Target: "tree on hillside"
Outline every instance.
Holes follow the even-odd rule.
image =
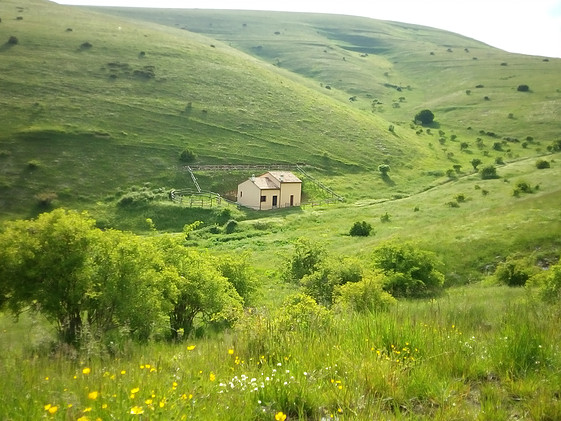
[[[229,282],[227,278],[221,274],[216,261],[209,255],[193,249],[188,249],[175,239],[167,237],[157,239],[158,249],[162,252],[165,262],[164,278],[166,284],[170,286],[169,298],[170,306],[168,310],[171,334],[174,339],[192,333],[197,318],[204,323],[227,321],[232,322],[241,314],[243,306],[243,300],[235,289],[234,284]]]
[[[431,124],[434,120],[435,116],[434,116],[433,112],[427,109],[424,109],[416,114],[414,118],[415,123],[416,122],[421,122],[421,124],[426,125]]]
[[[483,162],[480,159],[476,158],[475,158],[471,160],[471,163],[475,171],[477,171],[477,167]]]
[[[86,322],[93,333],[101,335],[111,329],[126,328],[134,336],[140,339],[146,339],[158,325],[157,320],[161,314],[163,284],[159,284],[160,278],[157,251],[141,241],[140,237],[115,231],[102,231],[94,227],[96,222],[84,214],[59,209],[49,213],[44,213],[34,220],[9,222],[0,236],[0,291],[3,296],[0,300],[16,315],[31,306],[56,325],[61,341],[76,345]]]
[[[387,177],[387,175],[390,170],[390,166],[386,164],[382,164],[378,166],[379,173],[380,172],[382,175],[382,177]]]
[[[286,267],[282,275],[283,279],[288,282],[299,282],[303,277],[316,271],[325,258],[326,252],[324,248],[319,244],[304,238],[299,238],[294,245],[294,251],[292,256],[286,263]]]

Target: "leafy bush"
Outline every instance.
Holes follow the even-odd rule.
[[[285,281],[294,283],[299,281],[305,276],[311,274],[319,268],[319,266],[323,261],[326,255],[325,249],[320,245],[304,238],[299,238],[294,244],[294,251],[292,257],[287,260],[285,268],[283,272],[282,277]]]
[[[278,332],[306,332],[321,331],[330,324],[332,319],[329,310],[319,304],[311,297],[305,294],[297,293],[287,297],[283,302],[273,321],[274,329]]]
[[[7,43],[10,45],[15,45],[19,43],[19,42],[18,38],[14,36],[10,36]]]
[[[521,258],[517,256],[509,256],[505,261],[500,263],[495,270],[494,275],[495,279],[500,283],[510,286],[524,286],[526,282],[536,271],[534,266],[529,258]]]
[[[91,43],[86,41],[87,42],[85,42],[80,45],[80,49],[83,50],[92,48],[94,46]]]
[[[371,224],[370,224],[365,221],[361,221],[363,222],[356,221],[353,225],[348,233],[352,236],[369,236],[372,230],[372,228]]]
[[[374,270],[379,271],[384,275],[383,289],[395,297],[418,297],[434,295],[440,291],[444,282],[444,276],[438,269],[441,264],[432,252],[419,249],[410,243],[402,243],[388,242],[379,246],[374,249],[372,261]]]
[[[435,116],[434,116],[433,112],[427,109],[424,109],[417,113],[414,118],[414,121],[418,121],[425,125],[431,124],[434,120]]]
[[[550,164],[548,161],[541,159],[537,161],[536,164],[535,163],[537,169],[545,169],[550,168]]]
[[[225,231],[228,235],[229,234],[233,233],[236,229],[238,225],[238,222],[235,220],[231,220],[229,221],[228,221],[225,227]]]
[[[496,168],[492,165],[483,168],[480,173],[482,179],[495,179],[500,177],[497,174]]]
[[[528,85],[524,84],[522,84],[517,87],[517,91],[522,92],[528,92],[530,90]]]
[[[378,170],[382,175],[383,176],[387,176],[387,174],[390,170],[390,166],[386,164],[382,164],[378,166]]]
[[[352,311],[361,313],[370,312],[386,311],[391,305],[395,304],[396,299],[382,289],[380,279],[369,277],[358,282],[345,284],[341,286],[336,287],[334,293],[334,307],[337,311],[344,312]]]
[[[330,307],[333,302],[333,293],[335,288],[344,284],[358,282],[362,279],[363,273],[363,268],[359,261],[353,258],[346,258],[344,259],[329,259],[323,262],[316,270],[302,278],[300,284],[306,294],[312,297],[320,304]]]
[[[560,306],[561,302],[561,262],[558,263],[550,267],[549,272],[541,289],[541,295],[543,299],[547,302],[554,303]]]
[[[248,253],[242,253],[241,255],[235,256],[221,256],[217,259],[216,266],[220,272],[235,289],[236,291],[243,300],[245,306],[253,304],[257,291],[257,281],[253,269],[250,265],[250,257]]]

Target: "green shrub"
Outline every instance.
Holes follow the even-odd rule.
[[[417,297],[435,295],[440,291],[444,283],[444,276],[439,269],[441,264],[432,252],[419,249],[410,243],[402,243],[388,242],[379,246],[374,249],[372,261],[374,270],[379,271],[384,275],[383,289],[395,297]]]
[[[352,236],[369,236],[372,230],[372,228],[371,224],[370,224],[365,221],[360,221],[362,222],[357,221],[353,225],[348,233]]]
[[[526,282],[536,271],[534,266],[529,258],[522,258],[515,256],[509,256],[505,261],[500,263],[495,270],[494,276],[497,282],[510,286],[524,286]]]
[[[549,268],[549,272],[541,289],[541,295],[543,299],[547,302],[556,304],[561,306],[561,262],[557,263]]]
[[[195,155],[192,151],[188,149],[184,149],[181,153],[179,157],[179,159],[181,162],[188,163],[195,161],[196,156]]]
[[[304,238],[300,238],[295,241],[293,254],[286,262],[286,266],[281,277],[288,282],[299,282],[303,277],[312,273],[318,269],[320,264],[324,261],[326,254],[325,249],[319,244]]]
[[[19,43],[19,42],[18,38],[14,36],[10,36],[7,43],[10,45],[15,45]]]
[[[517,91],[522,92],[529,92],[530,89],[528,85],[524,84],[522,84],[517,87]]]
[[[483,168],[480,173],[482,179],[494,179],[499,178],[497,174],[496,168],[492,165]]]
[[[535,163],[537,169],[545,169],[550,168],[550,164],[548,161],[540,159],[540,160],[537,161],[536,164]]]
[[[395,298],[381,289],[381,280],[369,277],[355,283],[349,283],[336,287],[334,293],[334,306],[337,311],[343,312],[354,311],[359,313],[385,311],[396,302]]]
[[[38,160],[35,159],[28,161],[27,164],[28,169],[33,170],[37,169],[37,168],[41,167],[41,162]]]
[[[312,272],[301,279],[300,285],[305,293],[315,299],[318,303],[328,307],[332,305],[333,301],[333,293],[336,287],[350,283],[358,282],[362,279],[363,273],[363,269],[361,263],[357,260],[353,258],[346,258],[344,259],[327,259]]]
[[[238,226],[238,222],[235,220],[232,220],[228,221],[225,227],[225,233],[230,234],[236,231],[236,230]]]
[[[426,125],[431,124],[434,120],[435,116],[433,112],[427,109],[424,109],[417,113],[414,118],[414,121],[417,122],[417,121],[424,125]]]
[[[390,166],[386,164],[382,164],[378,166],[378,169],[382,176],[387,176],[387,174],[390,170]]]
[[[332,318],[331,313],[324,307],[320,305],[311,297],[305,294],[297,293],[287,297],[283,302],[276,314],[273,320],[274,330],[280,333],[287,332],[306,332],[321,331],[330,325]]]

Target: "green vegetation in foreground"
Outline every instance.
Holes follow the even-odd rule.
[[[123,418],[134,415],[144,419],[240,419],[273,420],[280,411],[290,419],[341,419],[492,420],[523,416],[532,419],[558,419],[561,415],[559,367],[561,363],[558,345],[561,331],[558,302],[552,307],[535,301],[525,288],[473,287],[450,289],[445,297],[432,300],[401,302],[388,313],[348,313],[324,315],[318,320],[314,308],[285,307],[246,315],[235,329],[223,336],[199,338],[175,344],[125,345],[115,358],[99,354],[99,348],[93,342],[79,352],[61,347],[49,352],[50,332],[41,320],[27,312],[15,326],[6,316],[0,319],[2,382],[0,388],[0,415],[3,420]]]
[[[560,60],[510,54],[457,35],[419,26],[340,16],[249,12],[82,8],[62,6],[40,0],[0,2],[0,84],[3,125],[0,131],[0,346],[0,419],[251,419],[258,420],[329,419],[561,419],[559,332],[561,197],[558,184],[560,143],[557,117],[561,112]],[[206,208],[168,201],[168,191],[192,187],[184,164],[248,163],[307,162],[307,171],[347,200],[335,205],[257,213],[224,204]],[[203,187],[227,196],[250,174],[200,172],[196,175]],[[310,201],[326,199],[324,192],[305,180],[304,195]],[[421,125],[412,121],[424,109],[435,117]],[[289,277],[287,267],[297,268],[298,242],[304,264]],[[92,218],[59,208],[89,210]],[[350,235],[355,223],[368,235]],[[384,262],[379,252],[393,256]]]

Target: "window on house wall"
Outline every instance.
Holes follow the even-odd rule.
[[[261,196],[261,200],[259,201],[263,202],[266,202],[266,196]]]

